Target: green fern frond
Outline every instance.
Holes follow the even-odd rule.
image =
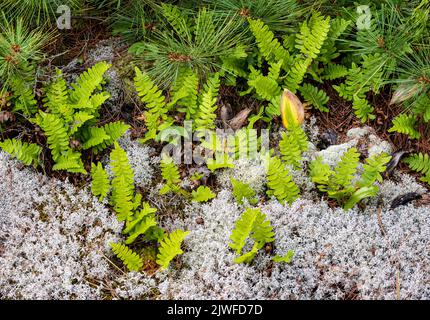
[[[258,249],[261,249],[266,243],[270,243],[274,241],[275,241],[273,229],[269,220],[267,218],[266,220],[266,215],[262,213],[259,209],[254,223],[250,237],[256,241]]]
[[[94,115],[92,115],[84,111],[80,111],[73,113],[74,112],[70,109],[71,110],[70,115],[67,116],[71,118],[71,125],[69,129],[69,136],[76,134],[89,120],[94,119]],[[69,105],[64,105],[67,106]]]
[[[86,150],[92,148],[101,144],[110,139],[110,138],[106,133],[104,129],[105,128],[92,127],[87,130],[88,135],[85,140],[85,142],[83,145],[83,149]]]
[[[298,144],[295,143],[294,138],[291,134],[287,134],[286,132],[282,132],[281,135],[282,139],[279,143],[280,150],[283,162],[286,164],[293,166],[294,168],[298,168],[300,165],[302,158],[302,153]]]
[[[343,207],[344,210],[347,211],[351,209],[357,204],[364,199],[367,198],[376,196],[379,190],[380,189],[376,186],[367,186],[359,188],[355,191],[349,199],[345,203]]]
[[[180,229],[174,231],[167,236],[162,240],[160,242],[159,255],[158,253],[156,262],[161,266],[161,269],[166,269],[171,261],[178,255],[182,254],[181,245],[184,239],[189,233],[189,231],[184,231]]]
[[[16,76],[9,80],[9,84],[13,93],[13,97],[15,98],[15,103],[13,111],[17,112],[21,112],[27,116],[32,115],[36,113],[38,109],[36,100],[34,97],[34,90],[32,84],[28,82],[25,78]]]
[[[235,166],[231,159],[227,153],[220,155],[217,153],[215,153],[215,160],[214,158],[210,158],[208,159],[206,164],[208,169],[212,172],[213,172],[220,169],[227,168],[235,168]]]
[[[312,182],[313,182],[318,185],[318,188],[322,191],[327,191],[327,190],[326,186],[329,184],[330,178],[333,173],[333,172],[328,164],[323,163],[323,158],[324,157],[320,156],[310,163],[309,167],[310,169],[310,175]]]
[[[374,110],[374,107],[370,105],[366,99],[362,98],[354,97],[353,100],[353,105],[352,105],[355,115],[360,119],[362,123],[366,122],[368,120],[372,120],[376,118],[377,117],[373,114]]]
[[[233,54],[226,56],[221,56],[222,64],[222,68],[221,73],[227,73],[227,76],[230,75],[234,77],[242,77],[246,78],[247,74],[246,67],[246,62],[245,58],[247,58],[246,47],[241,45],[237,45]]]
[[[57,115],[53,114],[45,113],[40,110],[37,123],[42,129],[47,137],[47,141],[52,154],[53,159],[56,163],[63,153],[66,153],[70,149],[69,144],[69,138],[67,130],[62,120]]]
[[[416,117],[413,115],[402,114],[393,119],[393,124],[392,128],[389,129],[388,132],[397,132],[399,133],[408,135],[410,138],[415,139],[419,139],[421,136],[420,131],[419,133],[416,129]]]
[[[279,97],[281,93],[281,89],[278,84],[276,80],[270,77],[260,75],[253,78],[249,78],[248,83],[249,87],[255,89],[257,94],[260,98],[264,100],[269,101],[274,98]]]
[[[123,244],[117,243],[112,243],[110,244],[112,248],[112,249],[115,254],[124,264],[130,271],[139,271],[143,266],[143,262],[140,256],[129,248]]]
[[[326,105],[329,100],[329,98],[325,92],[309,84],[306,84],[306,83],[301,86],[299,90],[305,101],[316,108],[317,109],[322,112],[328,112],[329,110]]]
[[[379,181],[377,182],[382,182],[383,178],[382,178],[381,174],[385,172],[387,164],[391,161],[391,156],[385,153],[381,153],[372,156],[366,160],[366,164],[363,165],[363,172],[360,180],[358,184],[360,187],[371,186],[374,182]]]
[[[348,75],[348,69],[343,65],[331,63],[329,63],[324,69],[322,78],[326,80],[333,80],[337,79],[342,78]]]
[[[264,111],[265,116],[260,118],[270,123],[274,117],[279,117],[281,114],[280,108],[279,108],[281,97],[279,96],[278,98],[274,99],[272,99],[266,107],[261,109]]]
[[[73,90],[70,93],[70,101],[74,104],[79,105],[88,101],[95,90],[101,85],[103,81],[103,77],[106,72],[111,66],[108,62],[103,61],[97,63],[91,68],[84,72],[77,78],[76,83],[72,83]]]
[[[127,125],[120,121],[109,123],[101,127],[91,127],[82,132],[83,141],[85,141],[82,147],[86,150],[92,148],[96,154],[102,151],[116,142],[131,126]]]
[[[31,165],[32,163],[35,167],[39,165],[39,159],[42,148],[36,144],[23,142],[21,140],[13,139],[8,139],[0,143],[0,148],[22,162],[26,165]]]
[[[282,138],[279,143],[280,151],[282,159],[285,163],[294,167],[295,168],[299,168],[302,158],[302,153],[308,150],[308,139],[303,129],[299,126],[295,125],[296,126],[290,125],[289,129],[285,132],[282,132]]]
[[[170,104],[174,105],[175,104],[179,105],[178,111],[185,112],[187,121],[188,120],[194,117],[198,109],[197,99],[198,95],[199,79],[197,73],[189,69],[181,70],[172,88],[172,96]]]
[[[205,186],[199,186],[197,190],[196,191],[192,191],[192,200],[198,202],[206,202],[212,199],[216,196],[209,187]]]
[[[247,157],[250,159],[256,159],[258,156],[258,151],[261,146],[259,138],[256,130],[252,130],[251,128],[241,128],[235,132],[234,139],[235,137],[234,147],[235,159],[239,159],[242,157]]]
[[[180,187],[179,185],[181,181],[179,169],[175,163],[174,163],[172,158],[164,155],[163,156],[160,162],[161,169],[161,173],[164,180],[165,184],[161,190],[160,189],[160,194],[164,195],[171,191],[174,192],[180,192]]]
[[[126,226],[122,233],[129,235],[125,242],[126,244],[130,244],[134,242],[140,235],[144,235],[149,229],[157,225],[155,214],[158,209],[152,208],[146,201],[142,205],[142,209],[129,218],[126,222]]]
[[[317,59],[325,64],[329,63],[335,59],[339,57],[340,54],[336,45],[336,42],[340,37],[347,29],[351,25],[351,21],[345,20],[341,18],[335,18],[330,21],[330,29],[328,33],[327,38],[324,42],[322,48],[321,46],[321,50],[320,57]]]
[[[359,84],[367,79],[363,79],[362,72],[362,68],[358,66],[353,62],[352,65],[348,72],[347,76],[344,83],[340,84],[339,86],[335,85],[333,87],[339,94],[343,98],[349,101],[353,101],[355,96],[356,97],[361,99],[365,98],[366,88],[365,88]],[[358,80],[356,79],[361,79],[362,81]]]
[[[317,184],[319,190],[327,193],[330,198],[336,199],[338,203],[343,205],[344,210],[352,209],[357,203],[366,198],[376,196],[379,190],[378,186],[372,185],[377,181],[382,181],[382,174],[386,169],[386,164],[390,161],[391,157],[384,153],[379,154],[368,158],[363,166],[363,172],[360,180],[353,184],[359,163],[359,155],[356,148],[351,148],[343,155],[333,172],[329,165],[323,163],[322,157],[319,157],[310,164],[310,175],[313,182]]]
[[[98,162],[96,166],[93,162],[92,164],[91,173],[92,180],[92,184],[91,188],[93,196],[99,197],[99,201],[104,201],[102,200],[106,197],[110,190],[110,183],[109,176],[104,168],[100,162]]]
[[[153,114],[158,114],[158,115],[166,113],[167,109],[165,103],[165,98],[162,91],[158,88],[146,73],[142,73],[140,69],[136,67],[135,70],[136,75],[134,79],[134,84],[141,101],[146,104],[147,109]]]
[[[327,37],[328,33],[330,29],[330,17],[323,18],[319,13],[314,13],[308,22],[303,22],[300,28],[300,33],[296,35],[296,43],[295,47],[303,54],[307,57],[313,59],[317,58],[321,50],[323,44]]]
[[[267,178],[268,180],[267,185],[269,189],[266,193],[270,196],[275,196],[278,201],[282,203],[289,202],[287,203],[292,204],[298,197],[300,192],[299,189],[292,179],[292,178],[285,166],[278,157],[274,157],[269,160],[268,176]]]
[[[353,180],[357,171],[357,167],[359,163],[359,158],[360,156],[356,148],[351,148],[345,152],[341,158],[340,162],[336,165],[332,179],[329,183],[336,186],[345,188],[351,186]]]
[[[258,202],[258,198],[256,196],[256,192],[247,184],[233,178],[230,179],[230,180],[232,184],[233,191],[232,193],[236,200],[239,204],[243,204],[243,200],[246,199],[249,203],[253,205],[257,203]]]
[[[254,226],[254,222],[255,222],[260,211],[259,209],[255,209],[247,208],[243,213],[239,219],[237,220],[234,228],[231,233],[230,238],[232,242],[228,245],[235,250],[237,254],[240,254],[245,244],[248,237],[252,231]]]
[[[238,257],[234,259],[234,262],[237,264],[245,263],[247,264],[251,263],[254,258],[258,252],[259,248],[258,249],[258,244],[259,243],[255,242],[251,250]]]
[[[67,89],[67,82],[62,76],[62,71],[56,68],[56,76],[55,80],[50,83],[46,88],[45,97],[43,100],[44,104],[47,108],[47,110],[58,115],[61,115],[67,118],[70,117],[73,110],[69,108],[68,103],[69,97]],[[65,108],[67,108],[67,113]]]
[[[180,10],[177,6],[166,3],[161,3],[161,11],[162,15],[166,18],[171,27],[174,29],[177,34],[190,41],[192,37],[192,32],[193,30],[191,24],[188,17],[183,10]]]
[[[89,100],[91,106],[90,111],[91,109],[93,113],[96,113],[97,111],[103,104],[105,102],[110,98],[110,93],[106,92],[101,92],[92,95]]]
[[[216,117],[215,111],[217,110],[217,104],[218,92],[220,84],[219,74],[217,73],[208,80],[204,87],[202,95],[200,100],[199,109],[194,118],[196,126],[197,131],[201,130],[205,130],[214,129],[215,127],[214,121]]]
[[[112,191],[111,198],[114,208],[118,215],[118,220],[122,221],[127,219],[132,216],[134,207],[133,198],[134,200],[134,173],[128,161],[128,157],[125,151],[115,142],[115,147],[112,151],[110,157],[112,169],[113,177],[111,185],[112,185]]]
[[[417,154],[413,154],[407,157],[404,161],[412,170],[423,174],[424,176],[421,180],[430,184],[430,158],[428,154],[419,153]]]
[[[135,70],[136,75],[134,79],[134,84],[141,101],[145,104],[148,111],[144,113],[145,118],[145,122],[148,129],[148,132],[145,137],[144,141],[152,139],[156,137],[157,132],[161,130],[160,127],[160,120],[167,121],[167,116],[168,108],[165,102],[165,98],[162,91],[158,88],[146,73],[142,73],[139,68],[136,67]]]
[[[248,237],[254,240],[254,244],[251,251],[235,259],[235,263],[250,263],[260,248],[261,249],[266,243],[274,242],[274,232],[269,220],[266,219],[266,215],[261,212],[260,209],[256,209],[248,208],[242,213],[241,217],[237,220],[230,236],[232,242],[228,245],[237,252],[235,254],[241,254],[242,250],[246,243]]]
[[[271,62],[269,66],[269,70],[268,77],[277,81],[280,76],[281,70],[283,64],[283,60],[279,60],[278,62]]]
[[[309,66],[311,65],[313,59],[309,58],[304,59],[300,57],[296,58],[285,80],[285,85],[291,92],[296,93],[298,88],[299,88],[301,83],[302,83]]]
[[[31,121],[39,125],[46,135],[49,148],[51,149],[52,157],[55,163],[53,167],[54,170],[66,170],[70,172],[75,172],[86,173],[80,156],[80,152],[73,150],[70,146],[70,141],[76,140],[82,144],[83,149],[87,149],[106,145],[111,142],[111,137],[106,134],[104,128],[98,128],[94,126],[99,118],[99,109],[109,96],[109,93],[103,91],[95,93],[96,90],[101,89],[104,74],[110,66],[107,62],[100,62],[81,74],[77,79],[76,83],[72,84],[73,89],[68,89],[67,83],[62,75],[61,71],[57,70],[55,78],[49,85],[44,88],[45,96],[43,100],[46,108],[46,112],[40,111]]]
[[[55,164],[52,169],[55,170],[64,170],[73,173],[78,173],[87,174],[82,161],[81,158],[81,154],[78,152],[73,151],[72,149],[68,149],[67,152],[63,153],[58,159],[57,157]]]
[[[102,127],[109,138],[103,141],[100,145],[96,145],[94,148],[95,153],[101,152],[102,151],[113,144],[129,129],[130,129],[130,126],[126,124],[121,121],[117,121],[115,122],[111,122],[107,124]]]
[[[262,56],[268,61],[274,61],[276,62],[282,60],[287,65],[292,59],[288,51],[284,49],[279,41],[275,37],[272,31],[270,31],[269,27],[259,20],[248,19],[250,28],[256,40],[257,45]]]
[[[363,56],[361,66],[357,66],[354,62],[348,72],[348,75],[343,85],[339,86],[334,86],[341,96],[350,101],[354,101],[354,98],[364,99],[367,92],[372,91],[377,93],[383,84],[383,76],[384,66],[386,62],[386,54],[382,55],[378,53],[376,54]]]

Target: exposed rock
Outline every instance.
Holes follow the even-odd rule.
[[[323,161],[331,166],[335,166],[340,159],[343,154],[350,148],[355,147],[360,151],[366,152],[364,158],[370,157],[373,155],[383,153],[381,152],[391,153],[392,149],[389,143],[380,139],[380,138],[373,133],[373,129],[369,127],[362,128],[355,128],[348,131],[347,135],[348,139],[344,143],[337,145],[333,145],[315,154],[316,157],[321,156],[323,157]]]

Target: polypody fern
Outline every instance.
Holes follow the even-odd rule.
[[[179,229],[174,231],[167,236],[162,240],[160,242],[159,254],[157,256],[157,260],[156,262],[160,265],[162,269],[166,269],[172,260],[178,255],[182,254],[183,252],[181,248],[181,245],[184,239],[189,233],[189,231],[184,231]]]

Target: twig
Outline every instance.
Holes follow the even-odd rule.
[[[378,222],[381,232],[383,236],[386,236],[386,232],[382,223],[382,208],[380,207],[378,207],[378,212],[377,210],[378,216],[377,214],[378,218]]]
[[[401,286],[400,274],[400,270],[398,267],[396,277],[396,294],[397,300],[400,300],[401,298],[400,292]]]
[[[103,254],[105,253],[100,252],[104,258],[118,270],[124,275],[126,275],[126,273],[122,270],[113,262],[107,257]]]

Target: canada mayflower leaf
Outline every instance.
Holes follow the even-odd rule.
[[[282,120],[284,127],[288,128],[291,123],[298,125],[301,125],[304,121],[304,107],[299,98],[288,89],[284,89],[284,91],[281,97],[281,101],[280,108]]]

